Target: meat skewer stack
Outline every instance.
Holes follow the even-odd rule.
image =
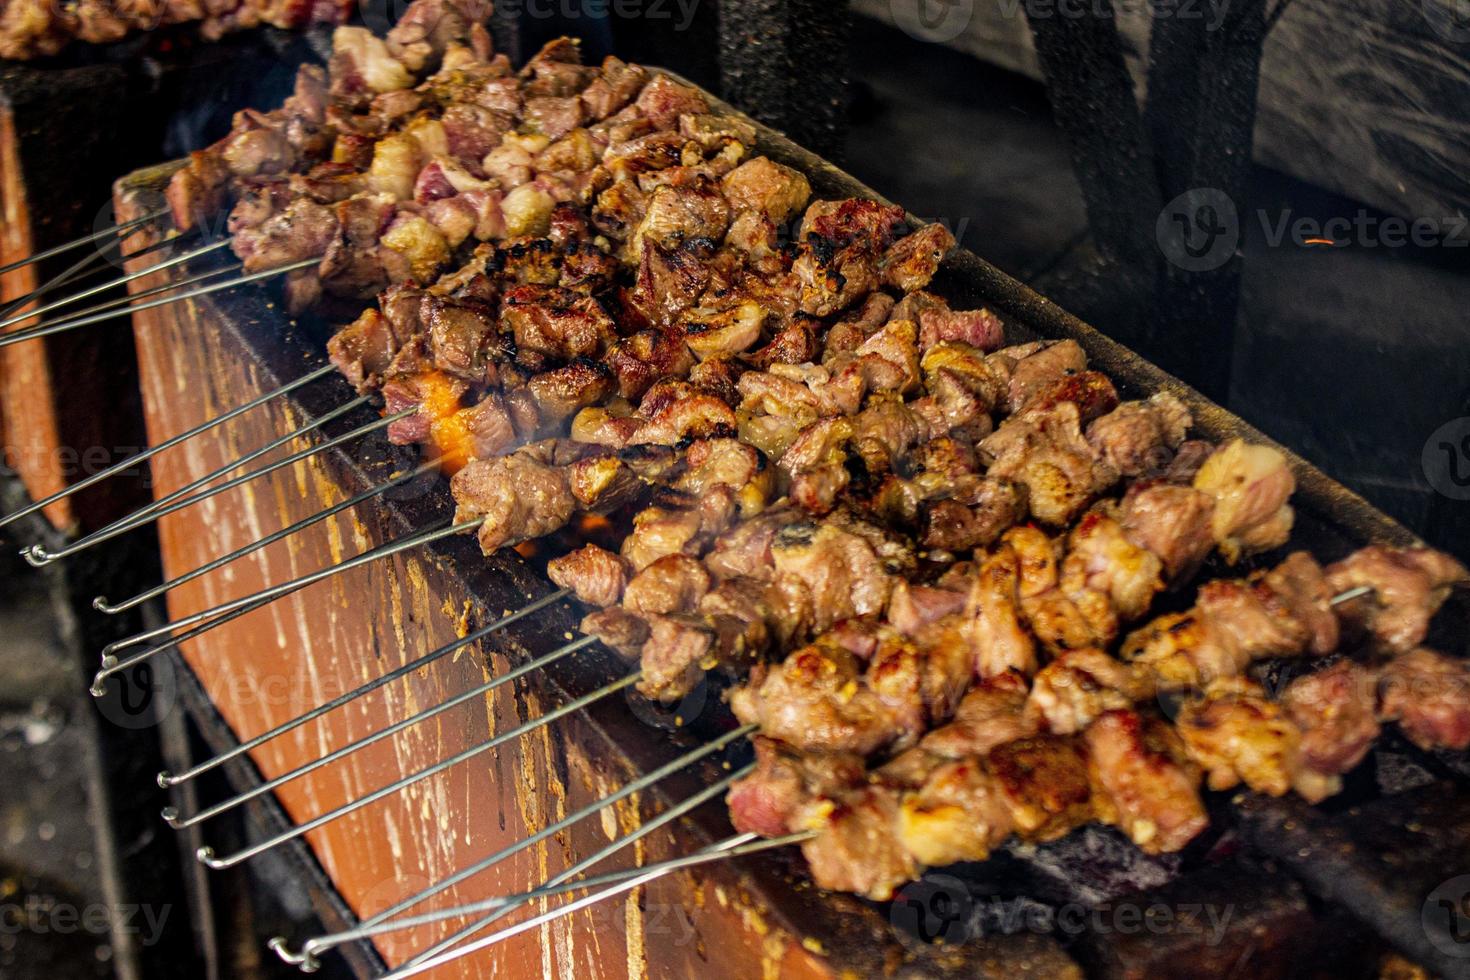
[[[177,228],[208,227],[233,202],[227,222],[233,248],[248,275],[320,257],[318,266],[290,272],[286,295],[291,312],[306,310],[327,295],[357,300],[370,298],[391,283],[433,281],[466,242],[546,237],[558,204],[588,205],[624,172],[658,169],[689,160],[690,144],[712,159],[698,161],[714,171],[731,168],[741,149],[729,146],[753,138],[748,126],[712,117],[698,93],[610,57],[598,69],[581,65],[578,43],[565,38],[549,43],[519,72],[493,51],[474,0],[416,0],[383,40],[360,28],[338,28],[327,71],[308,65],[298,75],[295,94],[277,111],[238,113],[231,134],[191,158],[169,183],[167,197]]]
[[[1145,851],[1179,850],[1206,826],[1198,783],[1325,798],[1390,719],[1422,746],[1470,744],[1470,698],[1464,665],[1419,647],[1430,615],[1466,571],[1433,551],[1366,549],[1325,570],[1303,552],[1244,580],[1208,582],[1194,607],[1117,638],[1213,552],[1230,564],[1288,541],[1294,480],[1281,452],[1237,439],[1220,446],[1189,440],[1190,412],[1169,392],[1126,403],[1072,341],[1005,346],[1002,324],[987,310],[957,311],[925,290],[954,241],[939,225],[907,230],[902,210],[863,200],[814,202],[802,175],[757,155],[750,128],[712,114],[697,92],[617,61],[589,70],[559,41],[514,75],[471,15],[440,0],[419,0],[386,41],[340,31],[329,75],[304,71],[295,98],[275,114],[243,115],[231,137],[192,159],[168,193],[181,228],[206,220],[234,198],[231,232],[248,269],[322,255],[320,266],[287,286],[297,309],[327,293],[379,300],[329,343],[332,360],[361,393],[381,393],[388,414],[419,409],[388,429],[394,442],[425,444],[451,475],[457,523],[472,524],[486,553],[553,533],[589,513],[632,518],[618,551],[587,545],[548,564],[552,579],[595,607],[582,628],[640,663],[643,694],[676,702],[716,668],[739,681],[729,698],[738,718],[757,727],[757,769],[729,795],[736,826],[770,836],[811,831],[804,848],[817,883],[883,899],[924,865],[982,859],[1007,836],[1046,841],[1092,819],[1119,825]],[[1345,626],[1368,631],[1393,655],[1377,666],[1342,659],[1270,698],[1246,672],[1262,658],[1331,655]],[[1430,699],[1402,693],[1428,679],[1440,692]],[[1146,703],[1178,705],[1172,721]]]
[[[83,0],[71,5],[40,0],[9,0],[0,7],[0,58],[22,60],[55,55],[75,40],[93,44],[118,42],[132,33],[197,22],[201,36],[213,41],[231,32],[265,25],[292,31],[314,24],[341,24],[349,21],[358,6],[346,0],[290,4],[272,0],[239,0],[204,4],[194,0],[164,0],[152,3],[120,3],[107,0]]]

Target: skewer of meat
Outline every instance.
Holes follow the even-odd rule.
[[[479,248],[471,262],[426,290],[410,285],[392,287],[383,294],[379,309],[369,310],[328,342],[333,360],[360,391],[382,391],[389,412],[421,404],[423,413],[389,431],[395,442],[412,442],[434,435],[442,454],[456,461],[451,472],[472,456],[488,463],[510,447],[560,432],[578,409],[645,395],[655,380],[667,384],[692,372],[697,382],[703,375],[678,332],[647,330],[618,334],[632,313],[610,293],[619,265],[579,213],[569,207],[557,209],[552,238]],[[738,187],[750,171],[790,183],[794,204],[803,203],[808,189],[801,175],[758,156],[730,172],[725,186]],[[687,330],[748,314],[750,303],[711,311],[685,323]],[[693,422],[661,417],[660,424],[682,427],[668,441],[685,436]],[[685,192],[671,190],[667,199],[679,201]],[[606,310],[624,306],[617,321]],[[695,186],[687,194],[705,194]]]
[[[889,605],[891,619],[911,633],[972,603],[971,625],[941,624],[933,632],[956,627],[965,648],[986,649],[981,675],[1011,665],[1035,670],[1035,654],[1028,640],[1017,649],[992,607],[1003,601],[1007,610],[1016,605],[1020,559],[1010,543],[983,575],[986,585],[967,600],[970,583],[953,575],[939,588],[904,584],[898,568],[885,568],[878,551],[903,551],[901,540],[875,547],[861,534],[813,523],[801,510],[755,520],[751,528],[729,532],[730,541],[716,545],[709,570],[690,560],[688,543],[705,531],[699,513],[686,509],[684,536],[668,542],[667,527],[679,514],[651,515],[624,543],[624,557],[636,557],[629,568],[593,546],[550,566],[557,583],[578,589],[584,599],[608,606],[617,595],[617,582],[636,572],[651,578],[672,576],[688,580],[675,594],[692,593],[695,603],[718,582],[716,607],[738,591],[745,619],[758,636],[755,619],[764,620],[764,637],[798,641],[846,617],[878,615]],[[1113,601],[1129,602],[1128,615],[1140,616],[1162,584],[1163,561],[1127,539],[1122,523],[1098,514],[1087,520],[1076,540],[1088,552],[1067,566],[1065,591],[1055,591],[1056,582],[1039,582],[1045,568],[1055,578],[1059,561],[1046,555],[1051,543],[1035,529],[1017,530],[1011,537],[1032,549],[1041,565],[1027,585],[1027,603],[1050,643],[1079,645],[1073,624],[1090,625],[1076,606],[1080,601],[1109,632],[1102,637],[1084,633],[1087,642],[1106,642],[1117,629]],[[644,651],[645,692],[677,700],[703,673],[696,664],[707,658],[707,650],[721,638],[715,623],[684,619],[673,624],[660,619],[661,636]],[[937,482],[966,493],[965,477],[984,494],[983,506],[967,513],[967,530],[984,544],[1025,516],[1020,496],[987,476],[936,469]],[[1100,419],[1098,444],[1105,453],[1120,445],[1113,419],[1145,418],[1160,450],[1179,447],[1189,415],[1172,397],[1143,404],[1131,403]],[[593,615],[583,626],[632,651],[642,630],[628,616],[693,614],[697,608],[649,609],[635,607]],[[1089,582],[1089,565],[1125,553],[1133,562],[1133,583]],[[1211,509],[1204,505],[1180,532],[1210,545]],[[1275,517],[1292,486],[1289,474],[1272,482],[1279,488],[1267,513]],[[764,651],[743,633],[738,640],[741,666]],[[993,598],[1004,563],[1011,567],[1010,597]],[[757,556],[732,562],[726,553],[747,550],[757,541]],[[1241,455],[1240,447],[1228,446],[1211,455],[1230,460]],[[866,538],[880,541],[887,532],[870,524]],[[1220,525],[1221,541],[1244,525]],[[669,642],[685,653],[681,658],[665,652]],[[938,459],[949,459],[949,447],[935,447]],[[1183,488],[1211,503],[1207,491]],[[1284,458],[1267,449],[1284,473]],[[874,512],[856,511],[867,525]],[[923,472],[907,482],[923,485]],[[1093,585],[1119,593],[1112,597]],[[654,535],[653,548],[643,542]]]
[[[40,0],[11,0],[0,8],[0,59],[21,60],[55,55],[74,41],[95,44],[109,44],[135,33],[197,22],[199,32],[206,40],[215,40],[232,31],[250,29],[264,24],[286,30],[298,30],[313,24],[343,24],[356,12],[356,5],[340,0],[328,3],[282,3],[271,0],[217,0],[205,5],[192,0],[164,0],[160,3],[81,1],[75,4],[56,4]]]
[[[861,755],[850,752],[804,752],[768,736],[756,736],[757,769],[733,787],[728,801],[736,827],[771,837],[802,829],[820,832],[803,846],[818,884],[883,899],[926,866],[983,859],[1011,833],[1023,840],[1049,840],[1091,820],[1115,824],[1150,854],[1177,850],[1203,830],[1207,821],[1197,788],[1202,774],[1216,791],[1240,784],[1277,796],[1293,790],[1315,802],[1340,790],[1342,776],[1362,760],[1383,722],[1394,721],[1419,747],[1462,749],[1470,744],[1470,669],[1464,662],[1412,645],[1401,649],[1380,669],[1345,659],[1291,681],[1277,703],[1258,683],[1238,675],[1221,676],[1182,704],[1174,727],[1132,705],[1151,696],[1151,686],[1131,668],[1099,652],[1067,655],[1052,664],[1072,672],[1072,684],[1094,704],[1087,712],[1059,712],[1055,685],[1010,671],[982,681],[963,698],[953,720],[870,774]],[[1367,567],[1396,568],[1367,586],[1389,620],[1428,619],[1451,582],[1465,583],[1465,571],[1445,556],[1425,549],[1387,549],[1372,546],[1333,567],[1338,577],[1350,568],[1361,583]],[[1303,640],[1304,650],[1318,653],[1330,629],[1320,622],[1324,604],[1314,601],[1276,618],[1295,618],[1303,635],[1316,623],[1317,650]],[[1302,579],[1310,559],[1300,552],[1256,581]],[[1421,573],[1406,589],[1402,569]],[[1289,653],[1279,642],[1270,646],[1270,655]],[[1394,640],[1415,643],[1412,632]]]

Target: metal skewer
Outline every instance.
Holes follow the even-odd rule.
[[[167,259],[141,270],[118,277],[69,295],[25,313],[0,320],[0,329],[66,306],[85,298],[125,284],[229,246],[231,241],[226,239],[211,243]],[[18,331],[7,336],[19,336],[25,331]]]
[[[479,527],[486,520],[482,517],[471,521],[446,525],[442,523],[432,528],[374,548],[343,562],[233,600],[108,644],[103,650],[103,664],[109,666],[118,651],[162,637],[177,629],[200,624],[258,601],[271,601],[288,593],[353,569],[432,542]],[[218,625],[210,621],[209,626]]]
[[[261,600],[233,611],[211,622],[171,638],[166,642],[121,661],[111,657],[97,673],[89,690],[94,697],[103,697],[106,693],[106,682],[112,675],[123,673],[169,649],[177,646],[200,635],[211,629],[247,614],[268,604],[269,600]]]
[[[413,927],[489,911],[493,914],[417,955],[410,963],[428,958],[523,904],[558,892],[587,887],[587,881],[571,882],[575,877],[600,861],[716,796],[741,776],[754,769],[754,764],[704,789],[562,872],[531,892],[497,898],[389,921],[394,914],[514,853],[508,850],[471,868],[467,868],[436,886],[375,915],[351,929],[310,939],[295,953],[288,949],[283,938],[272,939],[268,944],[283,960],[308,972],[314,971],[319,955],[347,942]],[[715,743],[690,753],[639,780],[635,788],[641,790],[745,733],[743,729],[738,733],[730,733]],[[616,802],[622,796],[610,796],[547,828],[536,839],[541,839]],[[635,874],[641,874],[646,869],[635,869]]]
[[[550,886],[567,882],[631,844],[727,791],[734,782],[752,773],[757,766],[751,763],[663,812],[631,832],[617,839],[548,880],[546,884]],[[452,948],[532,899],[513,901],[412,957],[406,965],[411,965],[433,957],[446,950]],[[275,947],[273,939],[269,945],[281,955],[283,949]]]
[[[467,702],[483,696],[512,680],[549,665],[591,645],[596,638],[584,637],[532,660],[500,676],[377,731],[348,743],[323,756],[187,817],[182,817],[174,806],[165,808],[163,818],[174,830],[185,829],[224,813],[296,779],[379,741]]]
[[[157,506],[148,512],[140,514],[135,522],[116,528],[113,536],[132,530],[199,502],[353,440],[389,425],[417,412],[419,408],[413,407],[364,424],[346,433],[310,447],[300,450],[270,464],[234,477],[218,485],[174,501],[166,506]]]
[[[67,557],[148,523],[163,508],[184,498],[246,464],[266,455],[330,421],[370,402],[368,396],[360,396],[328,412],[297,429],[217,469],[107,525],[53,552],[39,545],[33,545],[22,552],[27,561],[38,566]]]
[[[24,340],[29,336],[40,336],[42,331],[61,332],[69,327],[75,320],[89,315],[110,311],[121,313],[136,301],[202,282],[227,273],[237,273],[243,269],[243,262],[229,264],[173,282],[166,283],[137,292],[123,295],[68,314],[68,318],[43,322],[4,335]]]
[[[312,258],[267,270],[252,273],[220,283],[213,283],[178,295],[165,297],[64,322],[36,327],[8,334],[0,334],[0,346],[74,329],[115,318],[122,312],[136,312],[199,297],[298,270],[318,265],[321,258]]]
[[[110,603],[104,595],[94,598],[92,605],[98,611],[109,614],[121,613],[271,544],[290,536],[314,524],[439,468],[438,461],[430,461],[415,468],[398,473],[378,485],[248,544],[216,558],[192,570],[117,603]]]
[[[169,214],[171,209],[164,207],[126,222],[105,228],[83,237],[55,246],[0,267],[0,275],[44,260],[81,246],[89,244],[109,235],[135,230],[142,225]],[[124,239],[130,236],[122,235]]]
[[[566,597],[571,590],[561,589],[528,604],[465,636],[413,660],[381,676],[279,725],[177,775],[162,771],[158,777],[159,786],[166,788],[189,781],[257,748],[270,741],[417,670],[422,667],[481,639]]]
[[[380,980],[402,980],[428,971],[537,927],[544,923],[609,899],[677,871],[696,866],[796,844],[814,836],[814,831],[804,831],[763,840],[750,833],[733,836],[693,854],[642,867],[615,872],[549,887],[492,902],[521,904],[584,887],[610,886],[474,941],[421,961],[416,961],[384,975]]]
[[[225,413],[131,456],[43,499],[0,518],[1,527],[84,489],[102,480],[131,468],[159,453],[237,417],[247,411],[310,383],[335,373],[335,368],[329,365],[318,369]]]
[[[481,860],[458,871],[368,919],[363,925],[370,925],[382,922],[467,879],[497,864],[527,848],[633,794],[649,787],[697,761],[756,731],[758,726],[748,725],[727,733],[686,753],[604,797]]]
[[[17,313],[30,303],[38,299],[57,287],[101,269],[88,269],[103,259],[103,253],[114,244],[110,243],[103,248],[82,257],[53,278],[10,302],[0,313],[0,318],[9,317]],[[131,253],[129,257],[133,257],[143,254],[173,240],[167,240]]]
[[[538,718],[496,735],[449,758],[417,771],[266,840],[222,858],[216,856],[212,848],[206,846],[199,849],[196,857],[213,871],[229,868],[303,835],[358,809],[394,794],[415,783],[438,774],[584,707],[637,682],[642,675],[639,671],[565,704]]]

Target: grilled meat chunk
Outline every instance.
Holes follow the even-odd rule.
[[[1375,713],[1377,680],[1371,671],[1349,660],[1342,660],[1329,667],[1297,678],[1288,685],[1282,696],[1287,715],[1302,731],[1301,756],[1304,765],[1326,776],[1334,776],[1348,772],[1360,763],[1379,734],[1380,726]]]
[[[1046,730],[1058,734],[1071,734],[1085,730],[1107,712],[1127,708],[1149,698],[1153,692],[1153,681],[1147,671],[1118,661],[1097,648],[1067,651],[1041,669],[1035,677],[1027,703],[1027,713],[1036,718]]]
[[[630,660],[638,658],[650,636],[650,628],[645,619],[618,606],[612,606],[586,615],[578,628],[585,634],[595,637],[611,649]]]
[[[1089,424],[1086,434],[1087,441],[1101,460],[1124,477],[1135,477],[1162,472],[1182,442],[1193,420],[1188,410],[1173,394],[1160,391],[1145,401],[1127,402]]]
[[[1295,479],[1282,454],[1269,446],[1250,444],[1237,438],[1223,445],[1205,461],[1193,481],[1194,488],[1213,494],[1215,501],[1212,517],[1212,533],[1221,552],[1232,563],[1247,555],[1277,547],[1286,541],[1294,521],[1294,513],[1287,501],[1295,489]]]
[[[576,502],[569,489],[565,469],[552,464],[549,448],[542,444],[532,444],[511,454],[491,460],[473,460],[451,479],[451,488],[456,504],[455,522],[484,519],[476,532],[482,549],[487,555],[502,547],[535,538],[565,525],[575,510]]]
[[[1380,674],[1378,718],[1396,722],[1409,740],[1424,748],[1445,748],[1460,750],[1470,747],[1470,668],[1460,659],[1452,658],[1424,648],[1417,648],[1394,657]]]
[[[613,606],[620,601],[631,574],[630,565],[621,557],[594,544],[588,544],[568,554],[551,560],[547,565],[547,575],[558,586],[570,589],[582,602],[601,607]]]
[[[1204,769],[1210,789],[1227,790],[1243,782],[1253,790],[1278,797],[1294,789],[1309,801],[1317,802],[1338,789],[1336,780],[1303,765],[1301,731],[1290,719],[1281,705],[1268,699],[1260,685],[1246,678],[1221,679],[1182,705],[1175,724],[1190,757]]]
[[[756,833],[766,837],[776,837],[791,832],[795,818],[805,805],[815,798],[830,797],[863,784],[867,775],[862,757],[848,753],[799,753],[777,740],[761,735],[751,737],[755,752],[755,770],[732,785],[726,800],[736,831]]]
[[[1397,549],[1374,545],[1361,549],[1326,570],[1331,593],[1338,594],[1365,587],[1371,590],[1368,594],[1345,601],[1337,607],[1337,615],[1355,630],[1365,630],[1390,649],[1406,653],[1424,640],[1430,620],[1448,596],[1452,587],[1470,582],[1470,575],[1463,565],[1444,553],[1425,548]]]
[[[1185,749],[1178,735],[1161,719],[1124,709],[1107,711],[1089,726],[1084,736],[1094,778],[1101,790],[1095,802],[1105,822],[1117,824],[1144,853],[1156,854],[1178,851],[1202,832],[1208,824],[1208,817],[1198,792],[1199,770],[1186,759]]]

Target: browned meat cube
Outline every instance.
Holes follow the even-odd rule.
[[[1162,720],[1152,716],[1144,717],[1131,710],[1111,710],[1102,715],[1086,731],[1084,739],[1101,793],[1097,806],[1104,821],[1117,824],[1145,854],[1177,852],[1208,826],[1208,816],[1198,792],[1199,772],[1187,759],[1178,735]]]
[[[460,523],[483,518],[477,534],[482,549],[487,555],[504,546],[535,538],[565,526],[575,510],[576,502],[569,489],[565,470],[560,466],[548,465],[539,444],[524,448],[511,455],[489,460],[473,460],[451,478],[451,490],[457,505],[455,520]]]
[[[552,560],[547,565],[547,576],[559,586],[571,589],[578,599],[589,604],[604,607],[615,605],[621,599],[631,571],[630,566],[621,557],[594,544],[588,544],[568,554]]]
[[[1396,722],[1410,740],[1421,747],[1462,750],[1470,745],[1470,668],[1463,660],[1452,658],[1424,648],[1418,648],[1395,657],[1382,672],[1380,681],[1379,718]]]

